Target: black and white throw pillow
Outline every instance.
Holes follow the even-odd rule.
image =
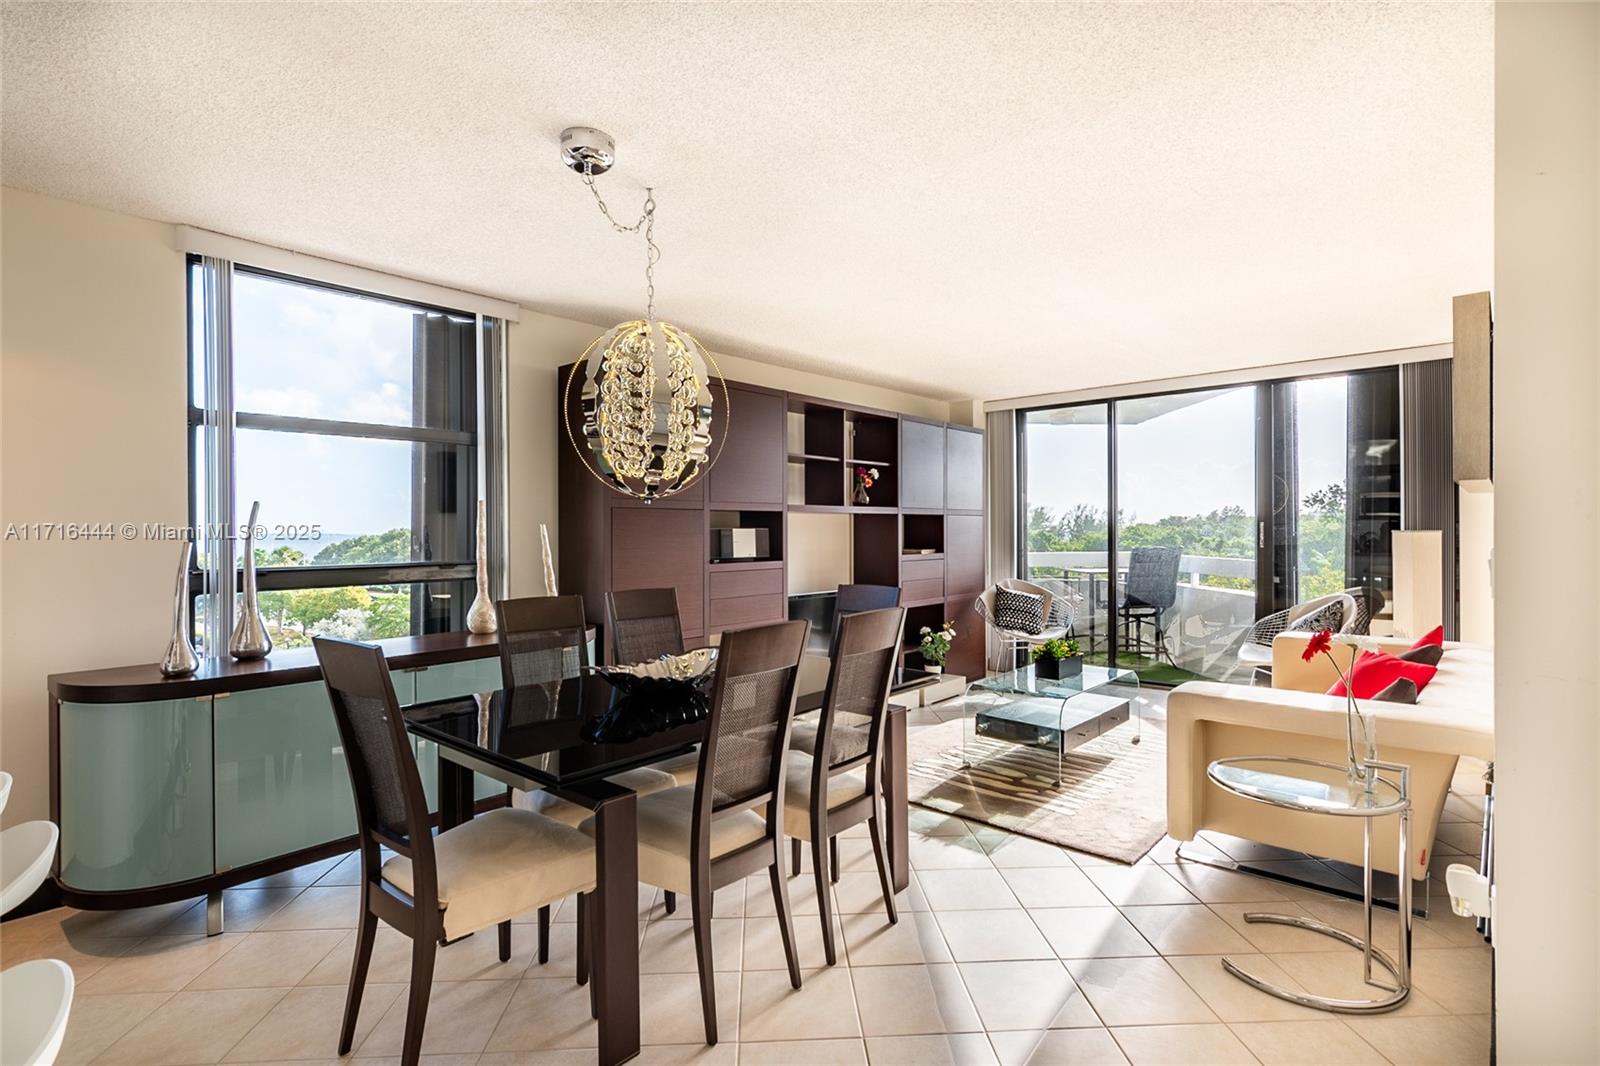
[[[1044,619],[1043,596],[1014,590],[997,585],[994,590],[995,622],[999,628],[1027,634],[1038,634],[1044,630]]]
[[[1336,633],[1340,632],[1344,621],[1344,603],[1337,600],[1298,619],[1286,627],[1289,632],[1319,632],[1326,629]]]

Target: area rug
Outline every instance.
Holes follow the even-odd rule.
[[[1115,861],[1135,863],[1164,837],[1166,830],[1166,738],[1163,721],[1144,721],[1140,743],[1133,745],[1134,723],[1126,723],[1062,756],[1062,785],[1055,786],[1056,762],[1052,751],[980,737],[971,742],[971,769],[964,767],[962,732],[972,727],[969,716],[914,730],[908,740],[910,802],[931,810],[996,827]]]

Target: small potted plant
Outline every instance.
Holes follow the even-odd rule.
[[[945,661],[951,648],[951,644],[956,632],[953,622],[945,621],[940,629],[935,630],[927,626],[921,628],[919,650],[924,661],[924,668],[928,673],[937,674],[942,673]]]
[[[866,506],[870,504],[868,492],[875,484],[880,477],[880,472],[875,468],[857,466],[854,471],[854,484],[852,496],[852,504],[860,506]]]
[[[1036,677],[1055,680],[1076,676],[1082,673],[1083,660],[1078,640],[1072,638],[1062,639],[1057,638],[1032,647],[1030,654]]]

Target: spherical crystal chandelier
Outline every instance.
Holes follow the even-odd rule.
[[[676,494],[687,487],[715,462],[712,430],[715,418],[728,419],[728,393],[712,356],[687,332],[655,317],[653,271],[661,253],[652,234],[656,203],[649,188],[639,220],[627,226],[616,221],[593,182],[614,162],[614,141],[600,130],[578,127],[562,132],[562,160],[583,177],[604,217],[618,233],[643,233],[646,247],[646,310],[644,318],[620,323],[590,344],[573,367],[565,386],[563,407],[568,436],[583,464],[594,476],[614,490],[647,502]]]

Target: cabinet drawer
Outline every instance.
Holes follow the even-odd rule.
[[[942,576],[918,580],[903,580],[901,584],[901,604],[915,604],[933,601],[942,601],[944,597],[944,582]]]
[[[902,559],[901,574],[903,583],[934,578],[938,578],[942,584],[945,564],[942,556],[932,556],[928,557],[908,557]]]
[[[787,612],[787,602],[782,594],[771,594],[714,599],[710,601],[710,627],[713,632],[725,629],[785,620]]]
[[[709,595],[712,600],[761,595],[782,595],[784,586],[783,571],[779,568],[727,571],[712,567],[709,579]]]

